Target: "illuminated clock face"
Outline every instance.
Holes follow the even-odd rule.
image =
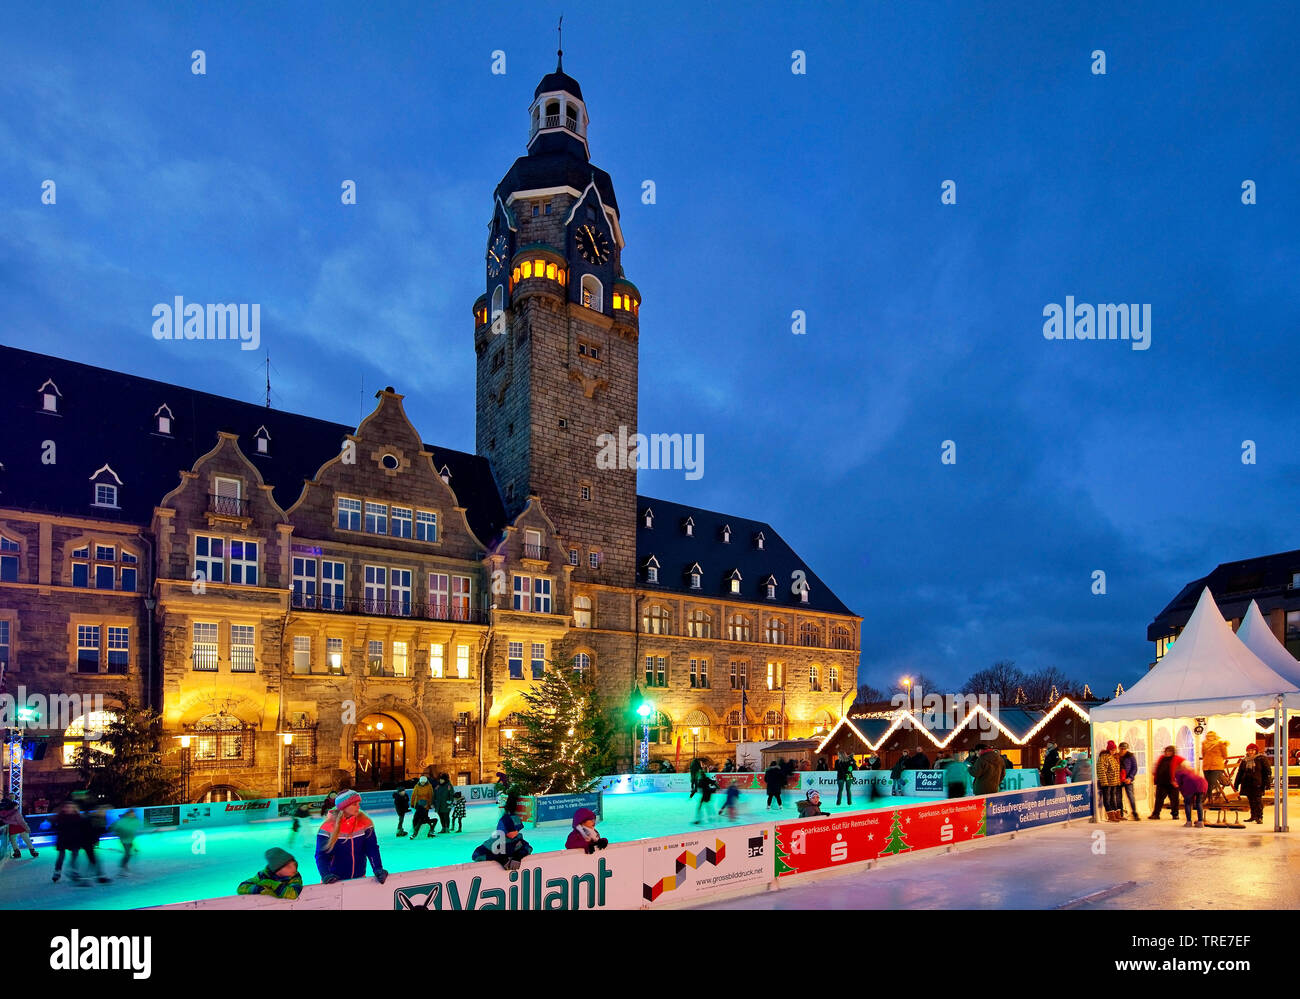
[[[496,277],[506,265],[507,260],[508,244],[504,235],[498,235],[488,248],[487,259],[489,273],[492,277]]]
[[[576,242],[579,253],[588,263],[597,264],[603,264],[609,260],[612,252],[609,239],[600,229],[590,224],[583,224],[576,233]]]

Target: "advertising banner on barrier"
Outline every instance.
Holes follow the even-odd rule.
[[[272,800],[268,799],[256,799],[252,800],[219,802],[179,806],[180,826],[199,826],[208,827],[240,824],[277,817],[277,812],[271,809]]]
[[[1092,786],[1089,782],[1046,787],[1015,793],[999,794],[988,799],[987,816],[987,834],[991,836],[1073,819],[1088,819],[1092,813]]]
[[[763,825],[712,829],[691,836],[657,840],[644,846],[642,898],[646,904],[680,902],[696,896],[771,881],[773,865],[771,828]]]
[[[148,827],[163,827],[179,825],[179,818],[180,806],[155,806],[141,808],[143,824]]]
[[[750,773],[720,773],[712,775],[718,786],[720,792],[733,785],[742,790],[765,790],[762,774]]]
[[[600,793],[585,793],[583,794],[565,794],[543,795],[535,797],[533,825],[558,822],[571,823],[574,813],[580,808],[588,808],[595,812],[598,819],[603,818],[603,811]]]
[[[977,798],[919,804],[890,809],[882,808],[875,812],[775,825],[776,873],[780,878],[969,840],[983,836],[984,799]]]
[[[603,793],[618,794],[669,791],[690,791],[690,773],[669,773],[665,774],[612,775],[600,779],[596,789]]]

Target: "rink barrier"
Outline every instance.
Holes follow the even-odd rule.
[[[305,887],[297,900],[238,895],[154,907],[173,910],[244,909],[292,910],[299,909],[451,910],[500,909],[513,911],[659,908],[780,888],[803,875],[850,869],[1018,831],[1091,817],[1092,785],[1082,784],[999,792],[985,797],[921,802],[878,811],[801,820],[703,828],[677,835],[615,844],[594,854],[569,849],[529,855],[517,871],[506,871],[494,862],[469,863],[391,874],[382,886],[372,877]]]

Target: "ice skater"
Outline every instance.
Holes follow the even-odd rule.
[[[697,790],[700,795],[700,800],[697,806],[695,819],[693,824],[700,824],[702,815],[707,814],[712,818],[712,812],[708,804],[718,785],[709,775],[706,771],[702,771],[697,782]]]
[[[117,836],[123,850],[123,856],[119,866],[119,876],[127,876],[129,862],[134,852],[134,841],[140,830],[140,822],[133,809],[128,809],[114,822],[109,831]]]
[[[429,816],[429,812],[434,802],[434,790],[428,779],[427,775],[421,775],[411,794],[411,801],[414,811],[412,838],[418,838],[420,828],[425,825],[429,825],[428,838],[435,838],[435,827]]]
[[[0,828],[7,830],[8,846],[12,848],[12,859],[21,859],[21,843],[25,841],[30,856],[34,858],[39,856],[32,843],[29,826],[18,804],[10,798],[5,798],[0,804]]]
[[[448,773],[439,773],[438,783],[434,790],[434,807],[441,825],[440,831],[444,834],[450,832],[450,816],[454,789],[450,782]]]
[[[524,839],[522,832],[524,825],[517,813],[518,805],[518,794],[507,792],[503,808],[503,813],[492,836],[474,849],[471,859],[477,862],[491,860],[497,862],[506,870],[518,870],[523,859],[533,852],[532,846]]]
[[[311,806],[305,802],[298,803],[294,806],[295,799],[290,802],[292,819],[291,830],[289,836],[290,844],[296,844],[301,826],[302,822],[310,817],[311,813]]]
[[[365,877],[367,860],[376,880],[382,884],[387,879],[387,871],[383,868],[377,838],[372,820],[360,809],[361,796],[353,790],[345,790],[337,795],[336,806],[329,814],[318,832],[315,857],[322,884]]]
[[[740,796],[740,791],[738,786],[733,782],[726,789],[724,801],[722,807],[718,813],[720,817],[726,815],[729,821],[736,821],[738,818],[738,803]]]
[[[405,818],[410,806],[410,801],[408,793],[404,785],[399,785],[393,794],[394,809],[397,816],[398,822],[396,833],[396,837],[406,837],[407,833],[404,828]]]
[[[463,821],[466,814],[466,802],[462,792],[456,790],[452,800],[452,823],[454,827],[454,831],[458,833],[463,831]]]

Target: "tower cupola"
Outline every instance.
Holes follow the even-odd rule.
[[[539,138],[552,135],[569,136],[581,143],[584,155],[589,159],[590,151],[587,142],[588,115],[579,84],[562,70],[562,50],[557,50],[557,70],[545,76],[537,86],[530,109],[530,128],[528,148],[531,153]]]

